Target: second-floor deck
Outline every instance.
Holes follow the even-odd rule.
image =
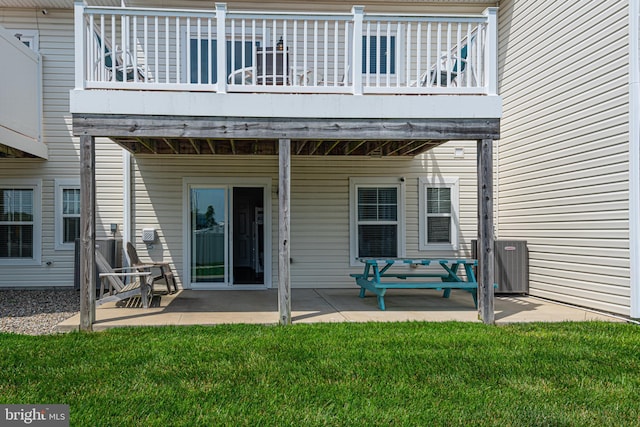
[[[76,117],[156,117],[160,116],[214,118],[274,118],[280,120],[394,120],[407,122],[430,120],[490,120],[493,136],[501,114],[501,100],[497,92],[497,33],[496,10],[491,8],[478,15],[419,15],[367,14],[362,6],[353,6],[351,13],[322,13],[229,11],[224,3],[216,3],[214,10],[192,10],[91,7],[76,2],[75,11],[76,60],[75,87],[71,96],[71,111]],[[150,137],[192,138],[200,136],[157,132],[144,135]],[[227,138],[227,134],[214,134],[210,138]],[[76,120],[79,129],[88,122]],[[248,139],[262,137],[253,133]]]

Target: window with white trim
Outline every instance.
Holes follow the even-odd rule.
[[[404,245],[405,226],[404,221],[404,182],[399,178],[350,178],[350,209],[351,225],[350,230],[351,252],[351,265],[357,265],[357,258],[380,257],[403,257],[405,252]]]
[[[75,240],[80,237],[80,184],[78,179],[57,179],[55,182],[56,211],[55,209],[56,227],[55,231],[56,241],[55,247],[59,250],[74,250],[75,246]]]
[[[0,265],[39,264],[41,257],[41,183],[37,181],[23,181],[11,182],[0,182]]]
[[[458,250],[459,223],[459,186],[457,177],[444,177],[426,178],[419,178],[419,221],[420,231],[419,250]]]

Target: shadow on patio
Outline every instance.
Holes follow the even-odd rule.
[[[96,310],[95,330],[126,326],[187,325],[205,325],[235,323],[278,324],[277,289],[256,291],[204,291],[184,290],[172,295],[155,295],[151,309],[142,309],[138,300],[103,305]],[[395,290],[385,296],[387,311],[380,311],[377,307],[376,297],[372,295],[362,299],[358,297],[359,289],[292,289],[292,323],[332,322],[401,321],[455,321],[478,322],[478,316],[471,297],[467,292],[453,290],[449,299],[442,298],[441,292],[426,290]],[[495,301],[496,323],[544,321],[556,321],[615,320],[614,318],[578,308],[561,305],[533,297],[521,296],[498,296]],[[58,331],[78,330],[79,314],[58,325]]]

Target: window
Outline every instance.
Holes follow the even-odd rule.
[[[367,257],[399,257],[404,256],[404,185],[400,178],[350,178],[351,218],[351,265],[356,265],[357,259]]]
[[[12,30],[15,37],[19,39],[22,43],[33,51],[38,52],[39,47],[38,46],[38,32],[34,30]]]
[[[459,223],[458,219],[459,201],[458,178],[419,178],[419,192],[420,238],[420,250],[458,250]]]
[[[33,181],[11,183],[5,182],[0,182],[0,264],[8,265],[40,263],[41,241],[40,206],[41,183]]]
[[[78,179],[60,179],[56,181],[56,210],[55,214],[56,218],[56,228],[55,232],[56,236],[56,249],[69,250],[74,250],[75,246],[75,240],[80,237],[80,185]]]
[[[367,36],[363,36],[362,69],[363,74],[378,74],[378,62],[377,58],[378,54],[378,39],[380,43],[379,53],[380,57],[379,64],[380,67],[379,74],[395,74],[396,61],[395,42],[395,36],[383,36],[379,37],[375,36],[369,36],[369,43],[367,43]],[[389,70],[387,70],[387,58],[389,55]],[[367,59],[369,63],[367,68]]]
[[[200,75],[200,82],[204,84],[209,83],[209,73],[211,76],[211,83],[217,83],[217,44],[215,39],[211,41],[211,73],[209,71],[209,40],[205,39],[200,39],[200,48],[198,48],[198,39],[192,38],[190,41],[190,83],[198,83],[198,71]],[[233,71],[243,68],[243,51],[244,53],[244,67],[251,67],[253,64],[253,59],[254,55],[251,41],[245,41],[243,50],[242,41],[235,41],[233,52],[231,41],[227,40],[226,45],[227,76]],[[198,53],[200,56],[200,66],[198,70]],[[256,47],[260,46],[258,41]]]

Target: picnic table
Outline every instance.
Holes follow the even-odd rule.
[[[427,259],[405,258],[362,258],[358,260],[364,264],[364,273],[350,274],[361,288],[359,297],[364,298],[367,290],[376,295],[380,310],[385,310],[384,297],[388,289],[432,289],[444,291],[443,298],[448,298],[452,289],[461,289],[471,293],[474,303],[477,309],[477,282],[474,272],[473,267],[477,265],[477,259]],[[435,266],[439,268],[419,272],[418,267]],[[465,274],[464,278],[460,276],[462,267]],[[401,271],[397,268],[391,269],[395,267],[406,267]],[[424,279],[441,279],[439,281]]]

